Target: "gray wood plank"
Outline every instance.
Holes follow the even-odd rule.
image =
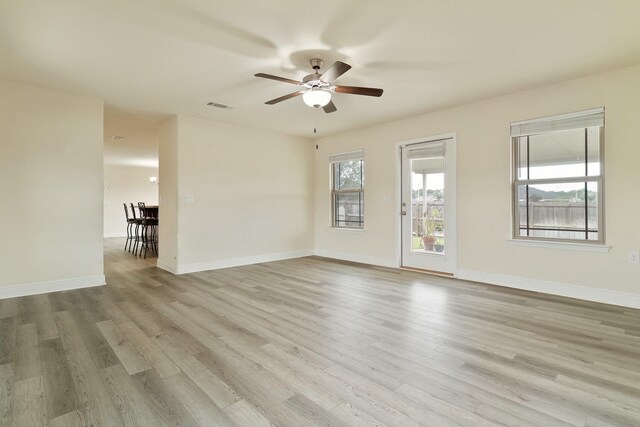
[[[162,378],[177,374],[181,371],[176,364],[168,357],[154,341],[147,337],[136,325],[128,321],[118,325],[126,337],[133,345],[147,362],[151,366],[158,372]]]
[[[192,381],[183,372],[169,377],[164,380],[177,398],[200,425],[214,425],[222,427],[231,427],[234,425],[224,412]]]
[[[14,362],[14,356],[16,337],[16,324],[17,322],[15,317],[0,318],[0,365]]]
[[[13,317],[17,315],[17,298],[8,298],[6,299],[0,299],[0,319],[9,317]]]
[[[35,377],[41,375],[41,371],[40,354],[38,346],[38,337],[36,323],[32,322],[18,325],[16,331],[16,345],[15,350],[16,354],[15,361],[15,368],[16,380],[21,380]]]
[[[57,327],[60,332],[60,338],[62,342],[81,407],[84,411],[88,424],[98,426],[119,426],[124,425],[104,384],[101,373],[95,364],[85,344],[76,322],[68,311],[55,313]]]
[[[48,417],[55,418],[65,414],[71,412],[80,407],[79,401],[76,390],[60,338],[56,338],[40,342],[39,347],[46,401]]]
[[[235,390],[225,383],[208,369],[198,360],[194,356],[190,356],[178,362],[181,369],[218,407],[223,409],[242,399]]]
[[[230,425],[285,426],[293,425],[408,426],[428,425],[607,426],[640,425],[640,311],[416,273],[312,257],[174,276],[154,266],[154,259],[141,260],[122,250],[122,240],[105,239],[105,272],[109,286],[0,300],[0,426],[47,424],[55,427],[81,425]]]
[[[153,407],[148,400],[150,396],[144,396],[136,386],[133,380],[121,365],[114,365],[114,366],[103,369],[105,383],[115,405],[121,415],[126,426],[162,425],[162,420],[156,414]]]
[[[7,427],[12,425],[13,415],[13,394],[15,378],[13,364],[0,365],[0,427]]]
[[[152,370],[147,370],[131,376],[138,391],[150,406],[152,410],[161,421],[161,425],[178,425],[187,427],[199,425],[197,421],[178,399],[171,388]]]
[[[55,418],[51,419],[49,423],[49,427],[84,427],[88,425],[85,414],[83,410],[75,410],[73,411]]]
[[[151,369],[150,365],[130,341],[126,338],[118,325],[112,320],[105,320],[107,321],[98,322],[97,325],[102,334],[113,350],[122,364],[130,375]]]
[[[35,377],[17,382],[14,385],[13,422],[13,426],[18,427],[27,427],[48,426],[48,419],[46,411],[44,384],[42,377]]]

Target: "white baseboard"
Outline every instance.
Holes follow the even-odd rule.
[[[298,251],[293,251],[267,254],[254,256],[233,258],[209,261],[205,262],[188,264],[180,264],[175,267],[175,272],[166,267],[171,267],[164,265],[159,267],[176,274],[183,274],[202,271],[219,269],[247,265],[297,258],[313,255],[313,250],[300,250]]]
[[[29,283],[16,285],[0,286],[0,299],[10,298],[47,293],[105,285],[105,275],[91,276],[35,283]]]
[[[640,309],[640,294],[635,294],[574,285],[570,284],[545,281],[506,275],[482,272],[473,270],[459,269],[454,277],[460,279],[513,288],[578,299]],[[315,249],[314,253],[318,256],[360,263],[393,268],[399,267],[395,263],[387,259]]]
[[[121,233],[105,233],[103,237],[106,238],[114,238],[127,237],[126,233]]]
[[[539,280],[463,269],[459,269],[456,277],[460,279],[531,291],[609,304],[634,308],[640,308],[640,294],[634,294],[602,289],[579,286],[563,283],[551,282]]]
[[[177,272],[177,268],[175,264],[168,263],[163,261],[163,260],[158,259],[155,265],[159,268],[174,274],[178,274]]]
[[[316,249],[313,253],[317,256],[341,260],[353,262],[373,265],[387,267],[392,268],[396,268],[400,267],[394,262],[383,258],[372,257],[355,254],[344,253],[324,250],[320,249]]]

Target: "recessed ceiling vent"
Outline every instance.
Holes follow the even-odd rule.
[[[211,101],[206,104],[208,106],[224,109],[233,109],[230,106],[214,102]]]

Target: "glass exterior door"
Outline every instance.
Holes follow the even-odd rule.
[[[402,148],[402,265],[407,267],[447,272],[453,272],[455,256],[455,241],[451,238],[450,227],[455,220],[449,200],[452,187],[449,180],[455,180],[451,176],[456,164],[450,165],[456,158],[450,159],[450,146],[452,139],[407,145]]]

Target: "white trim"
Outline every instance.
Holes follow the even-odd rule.
[[[365,256],[364,255],[344,253],[325,250],[320,249],[316,249],[313,253],[317,256],[353,262],[372,265],[393,268],[398,268],[398,265],[394,261],[382,258]]]
[[[400,268],[402,265],[402,217],[401,213],[402,209],[402,152],[401,148],[409,142],[405,141],[403,142],[397,142],[395,145],[395,161],[396,169],[394,186],[396,195],[396,201],[395,229],[396,233],[395,248],[396,253],[395,259],[396,265],[393,267]]]
[[[404,265],[402,249],[402,215],[400,215],[402,199],[402,160],[401,149],[409,145],[442,141],[448,141],[452,149],[454,160],[451,169],[451,174],[452,178],[449,184],[453,190],[453,197],[450,202],[451,204],[451,214],[455,219],[452,225],[447,227],[449,239],[454,242],[455,249],[453,252],[449,251],[448,255],[451,265],[450,271],[446,271],[456,276],[458,268],[458,251],[459,245],[458,232],[458,219],[457,208],[458,186],[457,164],[458,160],[457,137],[457,131],[442,134],[417,138],[401,141],[395,143],[396,159],[396,205],[398,208],[396,219],[396,263],[393,267],[397,268]]]
[[[127,237],[126,233],[118,232],[114,233],[105,233],[103,237],[106,238],[114,238]]]
[[[273,253],[253,256],[214,260],[205,262],[188,264],[180,264],[176,266],[175,271],[168,270],[166,265],[159,267],[179,275],[189,273],[233,267],[256,264],[310,256],[314,254],[313,250],[309,249],[307,250],[291,251],[287,252]]]
[[[415,138],[407,140],[400,141],[396,143],[396,148],[404,146],[409,145],[426,142],[435,142],[441,140],[445,140],[453,138],[457,138],[457,132],[450,132],[446,133],[432,136],[427,136]]]
[[[516,246],[520,246],[537,247],[551,249],[572,250],[577,251],[590,252],[607,253],[611,249],[611,245],[594,244],[580,243],[558,242],[537,240],[517,239],[508,239],[508,244]]]
[[[90,276],[67,279],[56,280],[44,282],[30,283],[0,286],[0,299],[10,298],[47,293],[99,286],[105,286],[105,275]]]
[[[640,308],[640,294],[634,294],[621,292],[554,282],[505,275],[464,269],[458,269],[457,279],[459,279],[484,283],[548,294],[561,296],[602,303],[611,304],[619,306],[635,308]]]
[[[332,231],[347,232],[353,232],[362,233],[366,231],[366,229],[364,228],[358,228],[340,227],[328,227],[328,229]]]
[[[169,272],[173,274],[177,274],[177,269],[176,265],[163,262],[163,261],[158,259],[156,263],[156,266],[161,269]]]
[[[329,163],[337,163],[354,160],[364,160],[364,149],[358,149],[358,150],[342,153],[337,154],[329,155]]]
[[[579,117],[590,115],[599,114],[604,114],[606,108],[602,107],[594,108],[578,111],[573,112],[541,117],[514,122],[511,124],[515,125],[519,125],[539,122],[540,121],[546,121],[563,119]]]
[[[532,119],[511,123],[511,137],[517,137],[564,130],[577,129],[589,127],[600,127],[604,126],[605,112],[604,106],[592,109]]]

